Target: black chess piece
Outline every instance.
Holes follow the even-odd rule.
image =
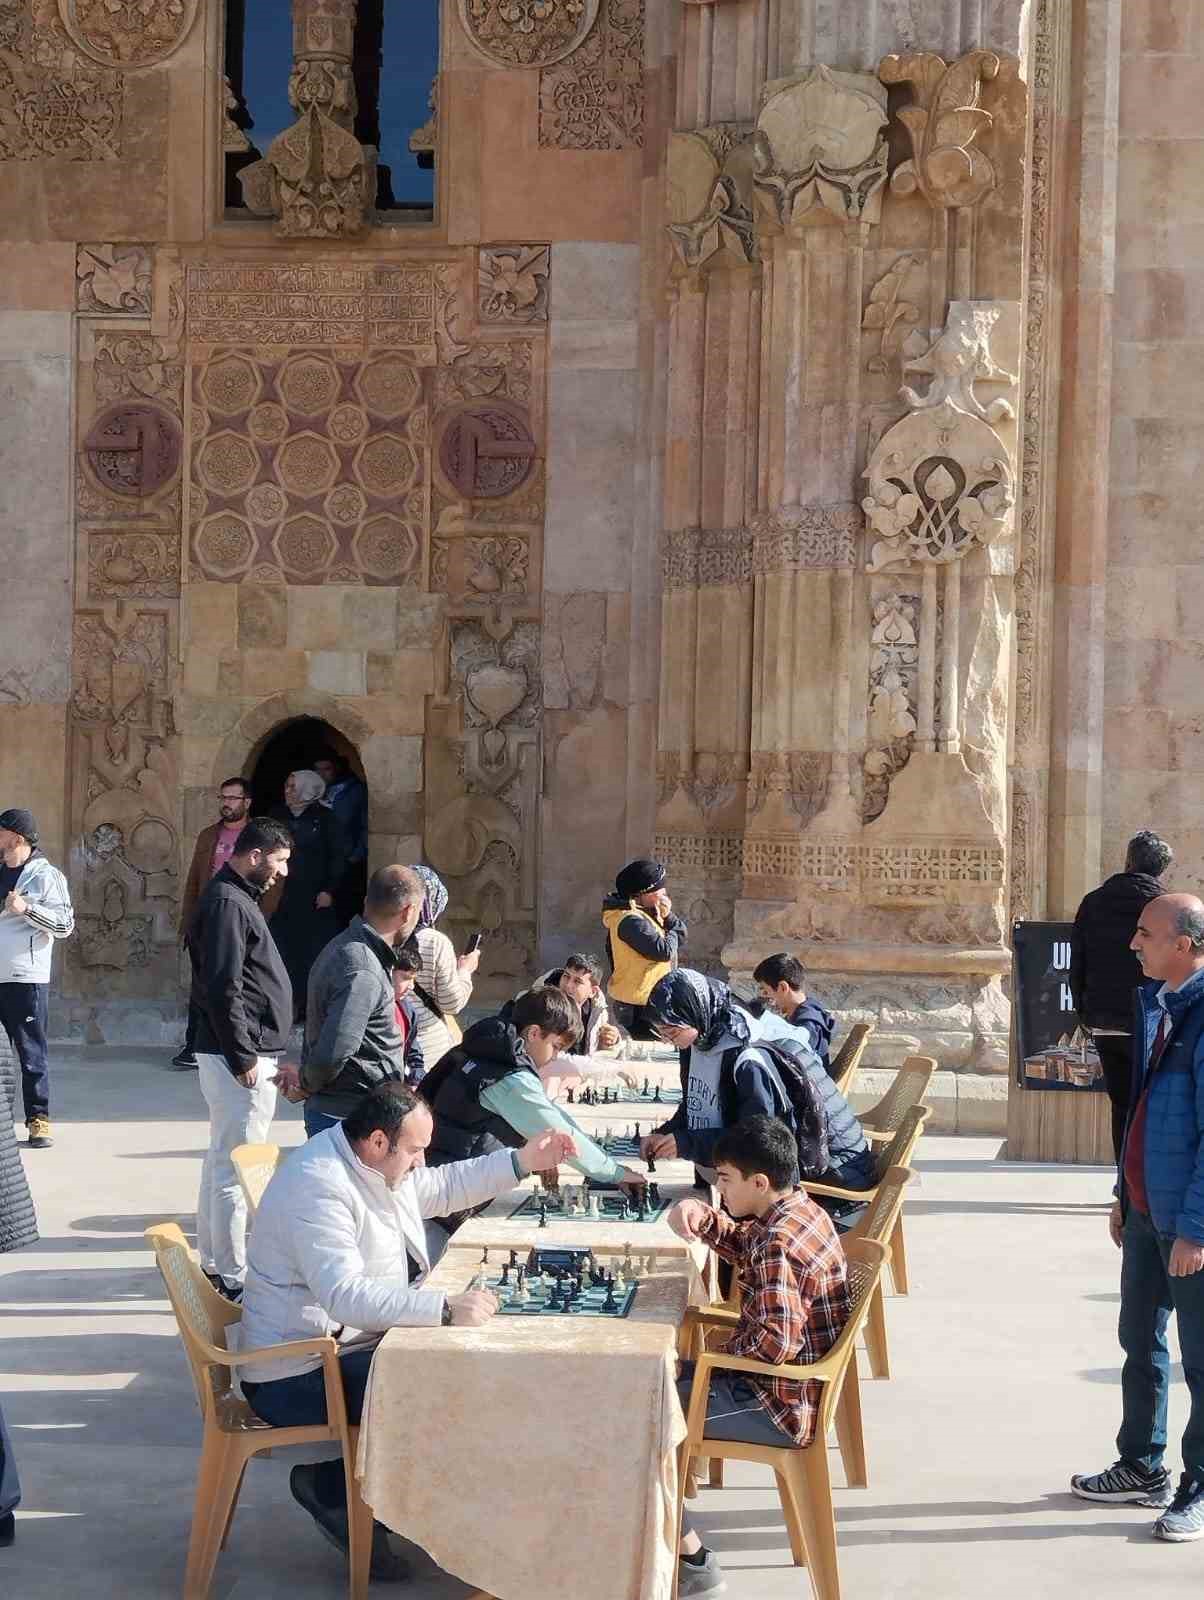
[[[574,1104],[575,1102],[574,1088],[570,1085],[567,1090],[567,1103]]]
[[[519,1264],[518,1268],[517,1286],[521,1292],[526,1287],[527,1270],[526,1266]]]
[[[480,1264],[484,1266],[489,1264],[489,1249],[487,1246],[483,1248],[483,1252]]]
[[[573,1297],[566,1288],[560,1308],[562,1314],[571,1314],[573,1310]]]
[[[661,1203],[660,1187],[658,1182],[651,1182],[648,1187],[649,1200],[654,1208],[659,1208]],[[649,1162],[649,1170],[654,1170],[653,1164]]]
[[[641,1189],[638,1200],[637,1217],[637,1221],[646,1221],[648,1213],[647,1198],[644,1189]]]
[[[655,1088],[653,1099],[654,1103],[661,1103],[661,1091],[659,1083]]]
[[[655,1158],[650,1154],[647,1158],[647,1166],[649,1174],[655,1173],[657,1169],[656,1168]]]
[[[602,1311],[617,1311],[618,1307],[618,1303],[615,1296],[615,1285],[613,1275],[608,1278],[607,1285],[606,1296],[603,1302]]]
[[[641,1094],[644,1096],[648,1096],[650,1088],[650,1082],[647,1076],[644,1078]]]
[[[539,1207],[539,1216],[538,1227],[542,1229],[546,1229],[548,1225],[547,1217],[548,1211],[546,1201],[541,1199]]]
[[[502,1268],[500,1281],[501,1287],[508,1287],[510,1280],[509,1276],[510,1272],[510,1268],[508,1263],[503,1263]]]
[[[518,1267],[518,1259],[517,1250],[512,1248],[509,1253],[509,1265],[513,1268]]]

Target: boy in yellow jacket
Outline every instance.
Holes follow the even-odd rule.
[[[684,920],[673,913],[671,901],[665,889],[666,869],[662,864],[650,859],[638,859],[625,866],[616,877],[616,890],[603,901],[602,918],[607,937],[608,957],[612,971],[608,989],[616,1021],[636,1039],[649,1040],[656,1037],[643,1010],[655,984],[677,965],[680,948],[685,942],[688,929]]]

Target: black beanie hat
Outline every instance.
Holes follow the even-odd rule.
[[[4,829],[20,834],[32,845],[38,842],[38,829],[32,813],[28,810],[20,808],[9,808],[0,813],[0,829]]]
[[[660,888],[667,877],[665,866],[652,859],[636,859],[623,868],[616,877],[616,890],[621,897],[629,899]]]

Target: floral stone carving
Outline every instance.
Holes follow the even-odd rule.
[[[352,132],[357,105],[351,58],[356,0],[294,0],[294,33],[296,52],[288,94],[300,120],[273,140],[265,157],[238,174],[249,210],[278,217],[277,232],[285,237],[342,237],[358,234],[375,199],[375,153],[360,144]]]
[[[550,246],[508,244],[480,248],[478,260],[478,313],[480,322],[507,325],[540,323],[547,322],[550,266]]]
[[[897,166],[891,177],[892,188],[902,195],[919,189],[932,206],[961,208],[977,204],[998,181],[991,159],[973,146],[978,134],[992,126],[993,116],[979,105],[982,81],[995,78],[1000,68],[1000,57],[990,50],[974,49],[950,65],[939,55],[927,52],[885,57],[878,69],[883,84],[911,83],[916,93],[916,103],[901,108],[897,115],[910,137],[914,157]]]
[[[884,434],[865,469],[870,492],[861,502],[870,526],[881,537],[873,546],[867,570],[874,572],[901,562],[922,561],[945,564],[963,557],[973,545],[989,545],[1010,531],[1015,500],[1014,475],[1009,447],[993,424],[1010,420],[1013,408],[1000,396],[983,406],[974,391],[975,382],[1014,384],[1015,377],[997,366],[990,357],[989,338],[1001,311],[998,305],[953,301],[945,331],[926,355],[906,367],[932,373],[933,383],[925,396],[905,385],[901,393],[912,411]]]
[[[699,268],[719,257],[744,265],[755,260],[757,252],[752,210],[753,147],[750,127],[739,124],[720,124],[697,131],[671,134],[669,143],[667,185],[669,239],[680,264],[686,270]]]
[[[464,32],[477,50],[489,61],[508,67],[544,67],[564,59],[586,38],[598,15],[599,0],[459,0],[459,13]]]
[[[163,60],[182,44],[191,29],[197,10],[197,0],[58,0],[58,11],[64,27],[75,44],[88,56],[106,66],[121,68],[143,68]]]
[[[886,95],[880,84],[867,74],[836,71],[820,65],[799,77],[768,85],[754,136],[754,190],[767,220],[784,227],[799,223],[808,211],[819,205],[842,219],[876,222],[880,219],[881,193],[887,176]]]
[[[597,24],[569,59],[543,71],[540,78],[538,143],[541,147],[577,150],[642,148],[643,142],[644,96],[644,0],[601,0]]]
[[[153,266],[150,248],[141,244],[80,244],[77,248],[77,308],[89,312],[151,314]]]

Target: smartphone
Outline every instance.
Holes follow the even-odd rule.
[[[483,942],[484,936],[483,930],[478,930],[471,935],[466,946],[465,954],[471,954],[479,950]]]

